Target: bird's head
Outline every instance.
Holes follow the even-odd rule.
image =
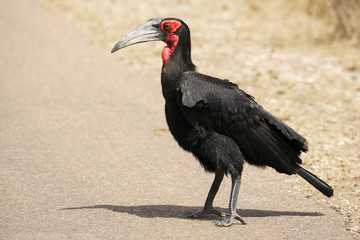
[[[162,52],[163,65],[165,66],[170,57],[178,46],[182,45],[186,46],[189,50],[187,51],[190,55],[190,32],[188,27],[182,20],[175,18],[155,18],[151,19],[141,26],[132,31],[122,38],[114,47],[111,52],[112,53],[122,48],[139,43],[151,41],[164,41],[167,45]]]

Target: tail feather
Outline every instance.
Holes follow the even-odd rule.
[[[333,196],[333,189],[326,183],[310,172],[305,169],[301,167],[300,166],[297,170],[297,174],[298,174],[313,186],[321,192],[326,196],[329,197]]]

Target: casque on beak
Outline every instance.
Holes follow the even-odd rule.
[[[161,18],[153,18],[148,21],[143,25],[130,32],[130,33],[125,36],[119,41],[117,43],[112,50],[111,53],[113,53],[118,50],[125,47],[139,43],[151,41],[163,41],[167,39],[168,38],[168,34],[167,34],[160,29],[160,23],[161,23],[163,19]]]

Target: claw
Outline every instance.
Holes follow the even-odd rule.
[[[228,227],[232,225],[234,220],[235,219],[239,220],[243,225],[246,225],[247,223],[241,216],[236,213],[232,215],[227,215],[224,220],[218,220],[214,221],[215,225],[222,227]]]

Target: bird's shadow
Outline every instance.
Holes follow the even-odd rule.
[[[94,209],[104,209],[119,213],[125,213],[138,216],[144,218],[174,218],[189,219],[187,212],[196,212],[201,211],[202,207],[183,206],[169,205],[144,205],[132,206],[110,205],[95,205],[93,206],[89,206],[73,207],[58,209],[61,210],[71,210]],[[243,218],[250,217],[267,217],[290,216],[324,216],[324,214],[317,212],[286,211],[261,210],[257,209],[241,209],[237,211]],[[214,215],[203,219],[216,219],[220,218]],[[228,209],[221,208],[217,208],[217,210],[226,213]]]

